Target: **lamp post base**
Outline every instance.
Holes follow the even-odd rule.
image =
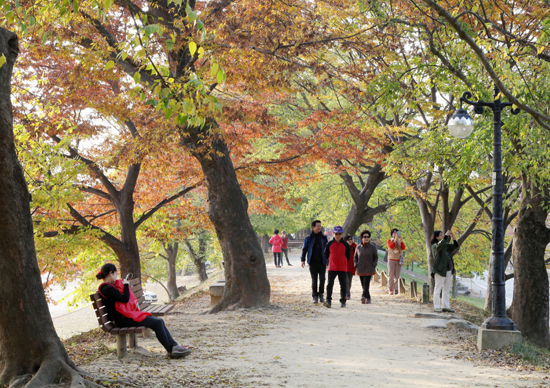
[[[481,327],[485,329],[494,330],[517,331],[517,326],[512,320],[505,316],[501,317],[491,316],[484,321]]]
[[[498,349],[506,347],[511,345],[515,343],[522,343],[522,338],[521,333],[517,330],[493,330],[480,327],[478,331],[477,347],[479,351],[490,349]]]

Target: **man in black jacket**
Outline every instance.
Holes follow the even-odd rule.
[[[306,237],[303,244],[301,257],[302,267],[305,267],[306,254],[312,280],[312,291],[313,303],[316,304],[319,302],[324,303],[324,292],[326,268],[328,261],[324,253],[326,245],[328,241],[327,237],[322,232],[321,221],[316,220],[311,223],[312,229],[312,233]]]

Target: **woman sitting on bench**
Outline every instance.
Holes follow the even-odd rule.
[[[107,310],[108,319],[119,327],[131,327],[144,326],[151,329],[155,332],[157,338],[169,354],[171,358],[180,358],[185,357],[191,353],[191,350],[182,346],[177,344],[170,334],[162,319],[154,317],[147,313],[137,314],[141,316],[136,320],[123,316],[115,307],[116,302],[124,303],[128,303],[130,299],[130,290],[128,280],[123,280],[123,292],[121,293],[115,285],[117,278],[117,270],[115,265],[109,263],[102,266],[100,272],[96,275],[97,279],[102,279],[105,281],[98,288],[99,293]],[[149,315],[145,317],[142,315]]]

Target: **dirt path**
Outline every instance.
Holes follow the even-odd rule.
[[[277,269],[269,262],[268,271],[272,287],[272,303],[281,307],[247,311],[224,312],[215,315],[203,314],[208,308],[208,296],[197,297],[178,307],[178,313],[166,319],[174,337],[194,349],[194,354],[186,360],[168,361],[155,338],[140,343],[151,352],[148,356],[133,354],[120,363],[113,353],[94,362],[84,365],[84,369],[97,374],[112,374],[141,387],[225,387],[230,386],[277,387],[542,387],[550,386],[544,374],[536,372],[523,372],[480,366],[454,357],[460,349],[452,332],[421,328],[420,320],[413,318],[415,312],[430,312],[429,308],[406,301],[404,297],[386,296],[378,284],[373,284],[372,305],[362,305],[359,300],[361,286],[355,277],[352,290],[352,299],[346,308],[335,307],[329,309],[311,304],[309,271],[300,267],[297,255],[292,255],[291,261],[295,266]]]

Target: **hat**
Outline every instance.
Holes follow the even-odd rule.
[[[336,226],[335,228],[334,226],[333,233],[341,233],[343,234],[344,232],[342,227],[340,226]]]

